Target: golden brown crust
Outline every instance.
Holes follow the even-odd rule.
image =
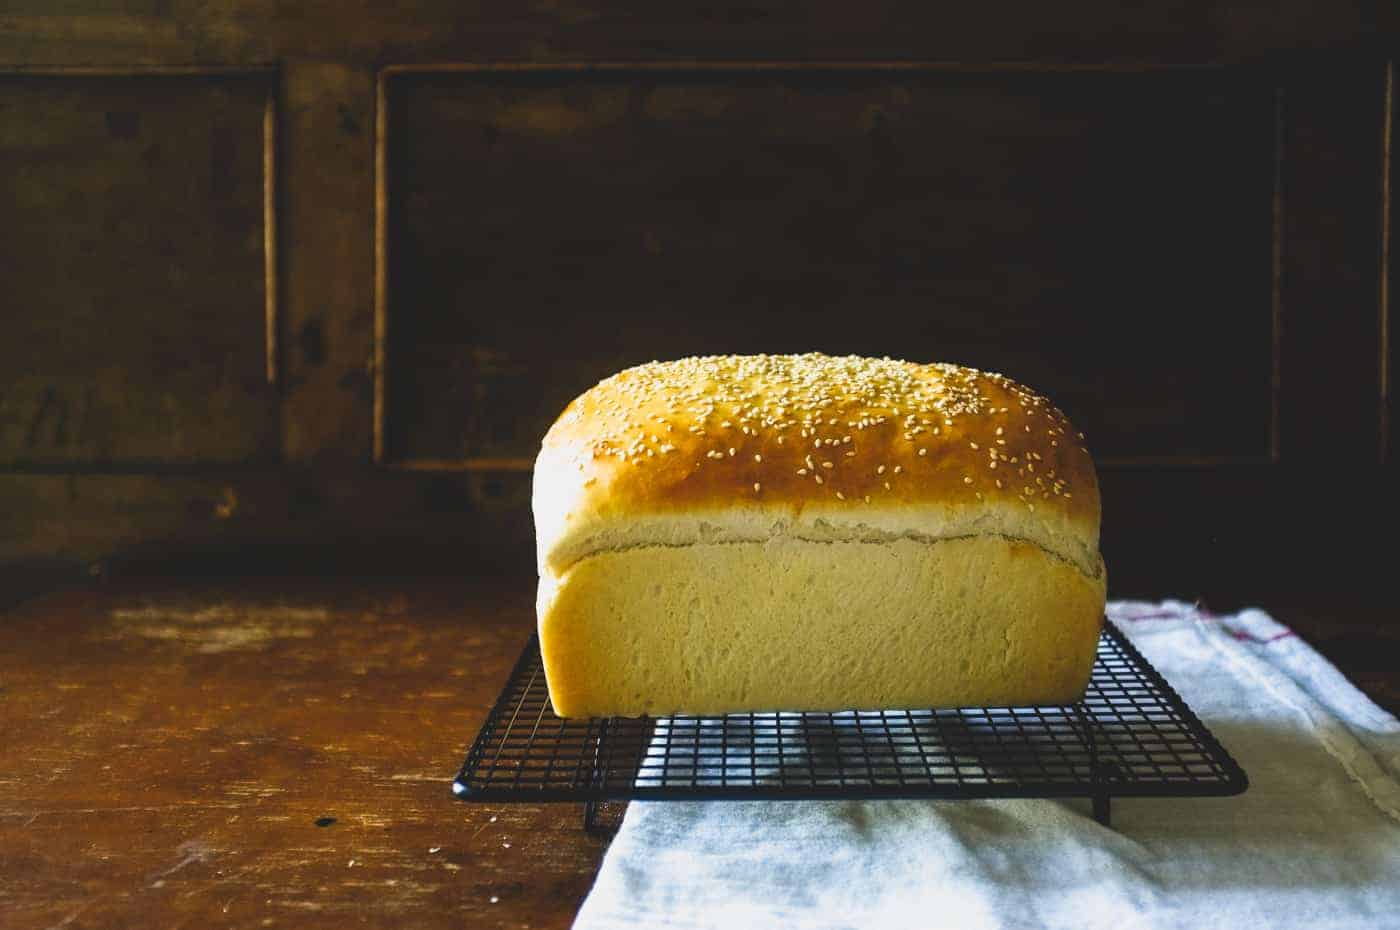
[[[558,510],[559,526],[540,527],[542,564],[553,542],[578,529],[576,522],[740,509],[795,517],[816,512],[855,522],[870,514],[934,507],[962,512],[993,511],[1012,515],[1012,522],[1053,526],[1056,538],[1071,532],[1089,553],[1097,549],[1100,501],[1093,463],[1081,436],[1048,400],[1004,376],[952,365],[811,354],[791,356],[720,356],[649,363],[613,375],[573,401],[546,435],[536,473],[536,512]]]

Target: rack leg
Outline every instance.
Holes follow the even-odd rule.
[[[606,775],[605,749],[609,728],[609,719],[604,719],[601,724],[594,750],[593,770],[590,774],[590,781],[596,784],[605,779]],[[586,832],[592,833],[599,830],[598,812],[601,802],[594,800],[589,800],[584,803],[583,816],[583,827]]]
[[[1102,789],[1107,781],[1103,767],[1099,762],[1096,737],[1090,716],[1082,702],[1077,702],[1074,707],[1082,729],[1082,734],[1088,753],[1090,776],[1096,787]],[[1110,797],[1106,790],[1099,790],[1091,795],[1092,815],[1097,822],[1105,826],[1111,826]]]
[[[1092,813],[1095,820],[1102,825],[1111,827],[1110,800],[1109,794],[1095,794],[1092,798]]]

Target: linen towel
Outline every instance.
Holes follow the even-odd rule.
[[[1400,928],[1400,723],[1364,696],[1316,652],[1261,610],[1217,617],[1183,602],[1111,602],[1107,614],[1176,689],[1244,768],[1252,784],[1244,795],[1229,798],[1113,799],[1111,828],[1095,823],[1084,800],[691,802],[632,802],[574,925],[576,930],[663,928],[1020,928],[1183,928]]]

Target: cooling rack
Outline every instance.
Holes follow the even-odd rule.
[[[1231,796],[1247,789],[1246,774],[1172,688],[1115,626],[1106,620],[1086,696],[1074,705],[818,713],[750,713],[721,716],[564,719],[553,714],[536,637],[531,636],[452,786],[463,800],[489,802],[583,801],[585,828],[595,828],[598,802],[612,800],[943,798],[1077,797],[1090,799],[1096,820],[1109,824],[1111,797]]]

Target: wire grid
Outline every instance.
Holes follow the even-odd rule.
[[[900,797],[1159,796],[1226,795],[1242,792],[1248,783],[1241,769],[1175,692],[1113,625],[1106,621],[1086,697],[1075,705],[828,713],[751,713],[706,717],[560,719],[552,712],[536,636],[531,638],[453,785],[458,796],[473,800],[511,801],[734,798],[743,799]]]

